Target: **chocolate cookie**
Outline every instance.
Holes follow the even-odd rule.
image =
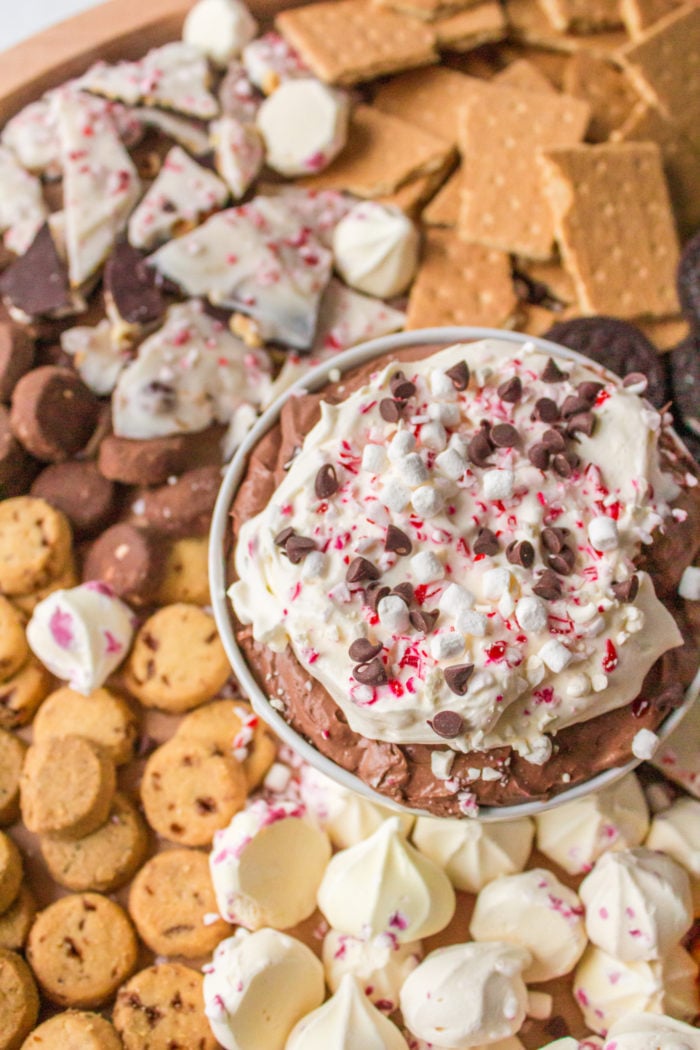
[[[101,442],[98,455],[98,469],[108,479],[130,485],[159,485],[165,483],[169,476],[178,475],[187,467],[187,443],[184,435],[175,435],[147,440],[132,439],[109,435]]]
[[[87,460],[71,460],[64,462],[51,464],[42,471],[31,486],[31,494],[41,498],[64,513],[70,522],[76,536],[89,537],[104,529],[115,518],[117,502],[117,490],[115,485],[100,472],[94,462]]]
[[[148,266],[143,255],[124,240],[117,244],[104,267],[103,284],[107,305],[120,319],[128,324],[143,326],[157,322],[165,313],[165,302],[162,294],[156,285],[156,274],[154,269]]]
[[[9,409],[0,403],[0,499],[21,495],[26,491],[32,479],[39,468],[39,464],[31,457],[17,440],[12,431]]]
[[[31,369],[34,363],[35,353],[34,344],[25,330],[8,322],[0,322],[0,402],[9,403],[14,389],[19,379]]]
[[[700,329],[700,230],[686,243],[679,262],[677,276],[677,286],[682,312],[694,328]]]
[[[589,357],[611,371],[622,377],[632,373],[642,373],[648,379],[648,387],[645,395],[651,403],[660,408],[669,400],[668,384],[663,362],[653,345],[640,330],[628,322],[608,317],[597,316],[573,319],[556,323],[545,333],[544,337]]]
[[[674,408],[682,424],[698,438],[700,437],[700,335],[690,335],[669,354],[671,384],[674,400]]]
[[[70,304],[70,291],[67,267],[57,252],[48,223],[44,223],[28,250],[11,264],[0,276],[0,293],[16,311],[30,319],[55,314]]]
[[[72,369],[47,365],[31,371],[17,383],[12,397],[11,422],[14,434],[27,451],[41,461],[55,463],[70,458],[87,444],[98,422],[100,402]]]
[[[137,509],[139,521],[162,533],[175,537],[204,536],[208,533],[215,502],[221,482],[221,472],[218,466],[202,466],[186,472],[172,484],[167,484],[153,490],[144,492],[134,505]]]
[[[100,580],[110,585],[117,596],[134,605],[147,605],[153,602],[159,586],[163,567],[164,552],[160,543],[146,531],[128,523],[121,523],[108,528],[90,547],[83,566],[83,581]]]

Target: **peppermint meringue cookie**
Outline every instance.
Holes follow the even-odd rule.
[[[680,1020],[692,1021],[700,1009],[700,999],[697,986],[698,968],[689,953],[680,947],[673,948],[662,961],[644,962],[625,962],[615,958],[594,945],[589,945],[575,972],[573,986],[574,996],[580,1008],[586,1025],[594,1031],[604,1035],[618,1022],[631,1013],[665,1013]]]
[[[398,208],[370,201],[359,202],[340,222],[334,232],[333,247],[335,268],[349,286],[378,298],[389,298],[405,291],[415,274],[418,262],[419,236],[414,224]]]
[[[364,993],[376,1007],[389,1015],[398,1007],[400,987],[424,955],[421,941],[399,943],[392,933],[384,933],[372,938],[362,939],[330,929],[323,940],[322,957],[327,983],[332,992],[336,991],[344,977],[349,974],[361,981]]]
[[[656,1016],[643,1013],[632,1013],[614,1024],[608,1033],[604,1046],[604,1050],[674,1050],[700,1050],[700,1029],[666,1016]]]
[[[700,914],[700,801],[689,797],[680,797],[670,807],[654,816],[645,844],[648,849],[661,851],[682,866],[689,873],[695,914]]]
[[[304,765],[301,771],[299,783],[299,792],[302,800],[317,821],[327,833],[334,847],[341,850],[362,842],[377,830],[388,817],[397,816],[388,808],[373,802],[335,782],[311,766]],[[408,835],[415,819],[408,814],[400,814],[399,819],[402,834]]]
[[[590,871],[596,859],[609,850],[618,850],[641,845],[649,828],[649,813],[647,803],[637,777],[632,773],[604,790],[537,815],[535,819],[537,835],[536,843],[539,850],[570,874],[579,874]]]
[[[271,802],[259,799],[234,816],[227,828],[215,833],[212,852],[209,857],[211,876],[220,913],[226,920],[253,930],[268,926],[282,930],[293,926],[309,916],[315,909],[317,891],[332,852],[328,836],[307,816],[305,808],[296,802],[283,800]]]
[[[400,1004],[405,1023],[414,1035],[440,1047],[462,1050],[507,1038],[517,1033],[526,1017],[527,991],[521,972],[529,965],[530,957],[526,950],[504,943],[462,943],[435,950],[408,977],[401,991]]]
[[[547,1044],[539,1050],[596,1050],[603,1047],[603,1040],[595,1036],[590,1036],[580,1041],[572,1037],[564,1037]]]
[[[503,941],[521,946],[531,954],[531,961],[522,974],[528,983],[550,980],[570,972],[579,960],[587,944],[582,905],[577,894],[563,884],[549,871],[539,868],[518,874],[497,878],[482,889],[478,895],[470,927],[471,936],[478,941]]]
[[[309,948],[299,940],[269,928],[252,933],[242,930],[219,943],[214,952],[212,962],[204,967],[203,987],[205,1010],[213,1035],[226,1050],[283,1050],[290,1032],[299,1019],[320,1005],[324,997],[323,969],[321,963]]]
[[[645,961],[661,959],[678,942],[692,924],[693,916],[689,877],[684,869],[667,855],[640,847],[635,849],[606,854],[599,858],[593,870],[581,883],[580,894],[586,908],[586,930],[593,943],[615,957],[625,961]]]
[[[239,0],[199,0],[188,13],[185,19],[182,37],[184,42],[196,48],[216,65],[224,68],[231,59],[240,55],[244,48],[256,35],[258,27],[256,21],[244,3]]]
[[[326,1050],[331,1047],[335,1050],[408,1050],[408,1044],[397,1027],[370,1003],[357,980],[348,974],[343,978],[337,991],[328,1001],[297,1023],[286,1044],[285,1050]]]
[[[531,851],[534,829],[534,823],[528,818],[485,824],[474,821],[448,821],[427,817],[418,817],[412,835],[412,841],[420,851],[444,869],[456,889],[476,893],[499,876],[516,874],[524,869]]]
[[[115,596],[110,586],[100,581],[90,581],[73,588],[55,591],[38,603],[27,626],[26,632],[28,644],[41,663],[55,676],[66,681],[73,690],[87,696],[101,686],[126,657],[132,641],[134,630],[134,616],[129,607]]]
[[[316,173],[326,168],[345,146],[348,132],[349,103],[346,95],[310,76],[306,78],[284,81],[261,105],[256,118],[257,126],[265,143],[267,164],[281,175],[292,176]]]

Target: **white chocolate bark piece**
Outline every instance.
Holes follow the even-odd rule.
[[[231,60],[228,65],[226,73],[219,86],[218,95],[222,115],[232,117],[243,123],[253,123],[262,99],[260,95],[253,85],[242,62],[237,60]]]
[[[260,136],[254,125],[243,123],[231,116],[225,116],[210,124],[210,136],[215,149],[215,163],[219,173],[231,192],[234,200],[241,199],[258,174],[264,161],[264,147]]]
[[[327,248],[331,248],[335,227],[353,206],[354,199],[345,193],[334,190],[311,190],[292,185],[276,183],[261,185],[261,194],[278,202],[282,202],[290,217],[295,222],[307,227],[318,240]]]
[[[201,156],[207,153],[210,148],[209,138],[205,126],[194,120],[173,113],[143,106],[134,108],[130,111],[137,122],[146,127],[153,127],[172,139],[194,156]]]
[[[408,1044],[395,1024],[372,1005],[356,978],[348,974],[342,980],[337,990],[328,1001],[298,1022],[285,1045],[285,1050],[327,1050],[328,1047],[363,1050],[408,1050]]]
[[[376,338],[403,329],[405,322],[405,313],[390,306],[381,300],[355,292],[335,278],[330,281],[321,301],[312,355],[322,360],[326,357],[364,341]]]
[[[206,216],[222,207],[229,195],[226,185],[213,173],[196,162],[180,146],[174,146],[167,154],[157,177],[129,219],[128,236],[130,243],[136,248],[149,250],[179,234],[190,231]]]
[[[104,319],[95,326],[78,326],[68,329],[61,333],[60,339],[62,350],[72,356],[76,368],[84,383],[99,396],[108,396],[113,391],[120,373],[131,359],[130,353],[114,339],[113,327],[109,320]]]
[[[202,119],[210,119],[218,114],[218,103],[209,90],[209,71],[206,60],[198,49],[185,43],[175,42],[151,50],[139,61],[125,61],[112,65],[100,61],[86,72],[79,82],[83,89],[133,106],[141,103],[150,106],[157,106]]]
[[[265,351],[249,349],[223,325],[205,313],[201,301],[188,301],[171,307],[161,328],[142,343],[135,358],[120,374],[114,392],[112,404],[114,431],[119,437],[146,438],[201,431],[214,422],[230,422],[240,409],[259,406],[270,384],[270,361]]]
[[[60,174],[60,160],[58,139],[49,96],[45,96],[29,104],[7,122],[2,132],[1,140],[3,144],[12,150],[23,167],[33,173],[43,173],[55,177]]]
[[[243,64],[251,82],[266,95],[272,94],[282,82],[292,79],[310,77],[311,72],[295,49],[281,36],[275,32],[268,32],[254,40],[244,48],[242,56]]]
[[[244,47],[255,37],[258,28],[257,23],[244,3],[239,0],[198,0],[186,16],[183,28],[183,41],[196,48],[216,65],[223,68],[231,59],[240,55]]]
[[[174,281],[189,295],[207,297],[212,304],[244,312],[257,321],[263,338],[282,342],[299,349],[307,349],[313,341],[321,296],[330,278],[331,255],[309,231],[301,219],[297,219],[280,199],[257,197],[248,204],[218,213],[193,232],[165,245],[150,258],[160,273]]]
[[[48,209],[44,200],[40,182],[36,177],[21,166],[12,152],[4,146],[0,146],[0,232],[4,232],[4,243],[12,251],[19,255],[23,254],[32,242],[48,213]]]
[[[346,283],[360,291],[382,298],[387,298],[404,292],[415,274],[418,262],[419,239],[417,230],[409,218],[398,208],[370,201],[358,203],[338,224],[333,239],[334,264]]]
[[[285,81],[263,103],[257,113],[256,122],[265,143],[267,164],[278,173],[290,177],[319,172],[328,166],[346,145],[349,113],[348,95],[331,88],[314,78],[309,78]]]
[[[61,149],[61,160],[63,172],[65,245],[71,286],[78,289],[97,271],[108,255],[117,237],[123,229],[140,193],[140,181],[130,157],[120,140],[114,122],[105,110],[97,114],[88,96],[74,92],[56,93],[52,104],[56,107],[56,116]]]
[[[533,823],[527,818],[484,824],[477,821],[446,821],[428,817],[418,817],[411,839],[420,851],[444,868],[456,889],[476,893],[499,876],[512,875],[520,872],[524,869],[531,851],[534,832]]]
[[[392,935],[383,934],[373,938],[357,938],[331,929],[324,937],[322,955],[327,983],[333,993],[337,990],[345,976],[349,974],[360,980],[370,1001],[379,1009],[388,1014],[398,1008],[400,988],[408,976],[419,963],[423,954],[422,941],[399,944]]]

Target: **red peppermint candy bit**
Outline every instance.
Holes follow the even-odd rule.
[[[603,670],[607,673],[611,673],[618,665],[618,654],[615,646],[611,640],[607,638],[606,645],[606,651],[602,661]]]

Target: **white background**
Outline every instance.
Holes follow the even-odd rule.
[[[0,0],[0,51],[8,48],[29,36],[50,25],[97,4],[98,0]]]

